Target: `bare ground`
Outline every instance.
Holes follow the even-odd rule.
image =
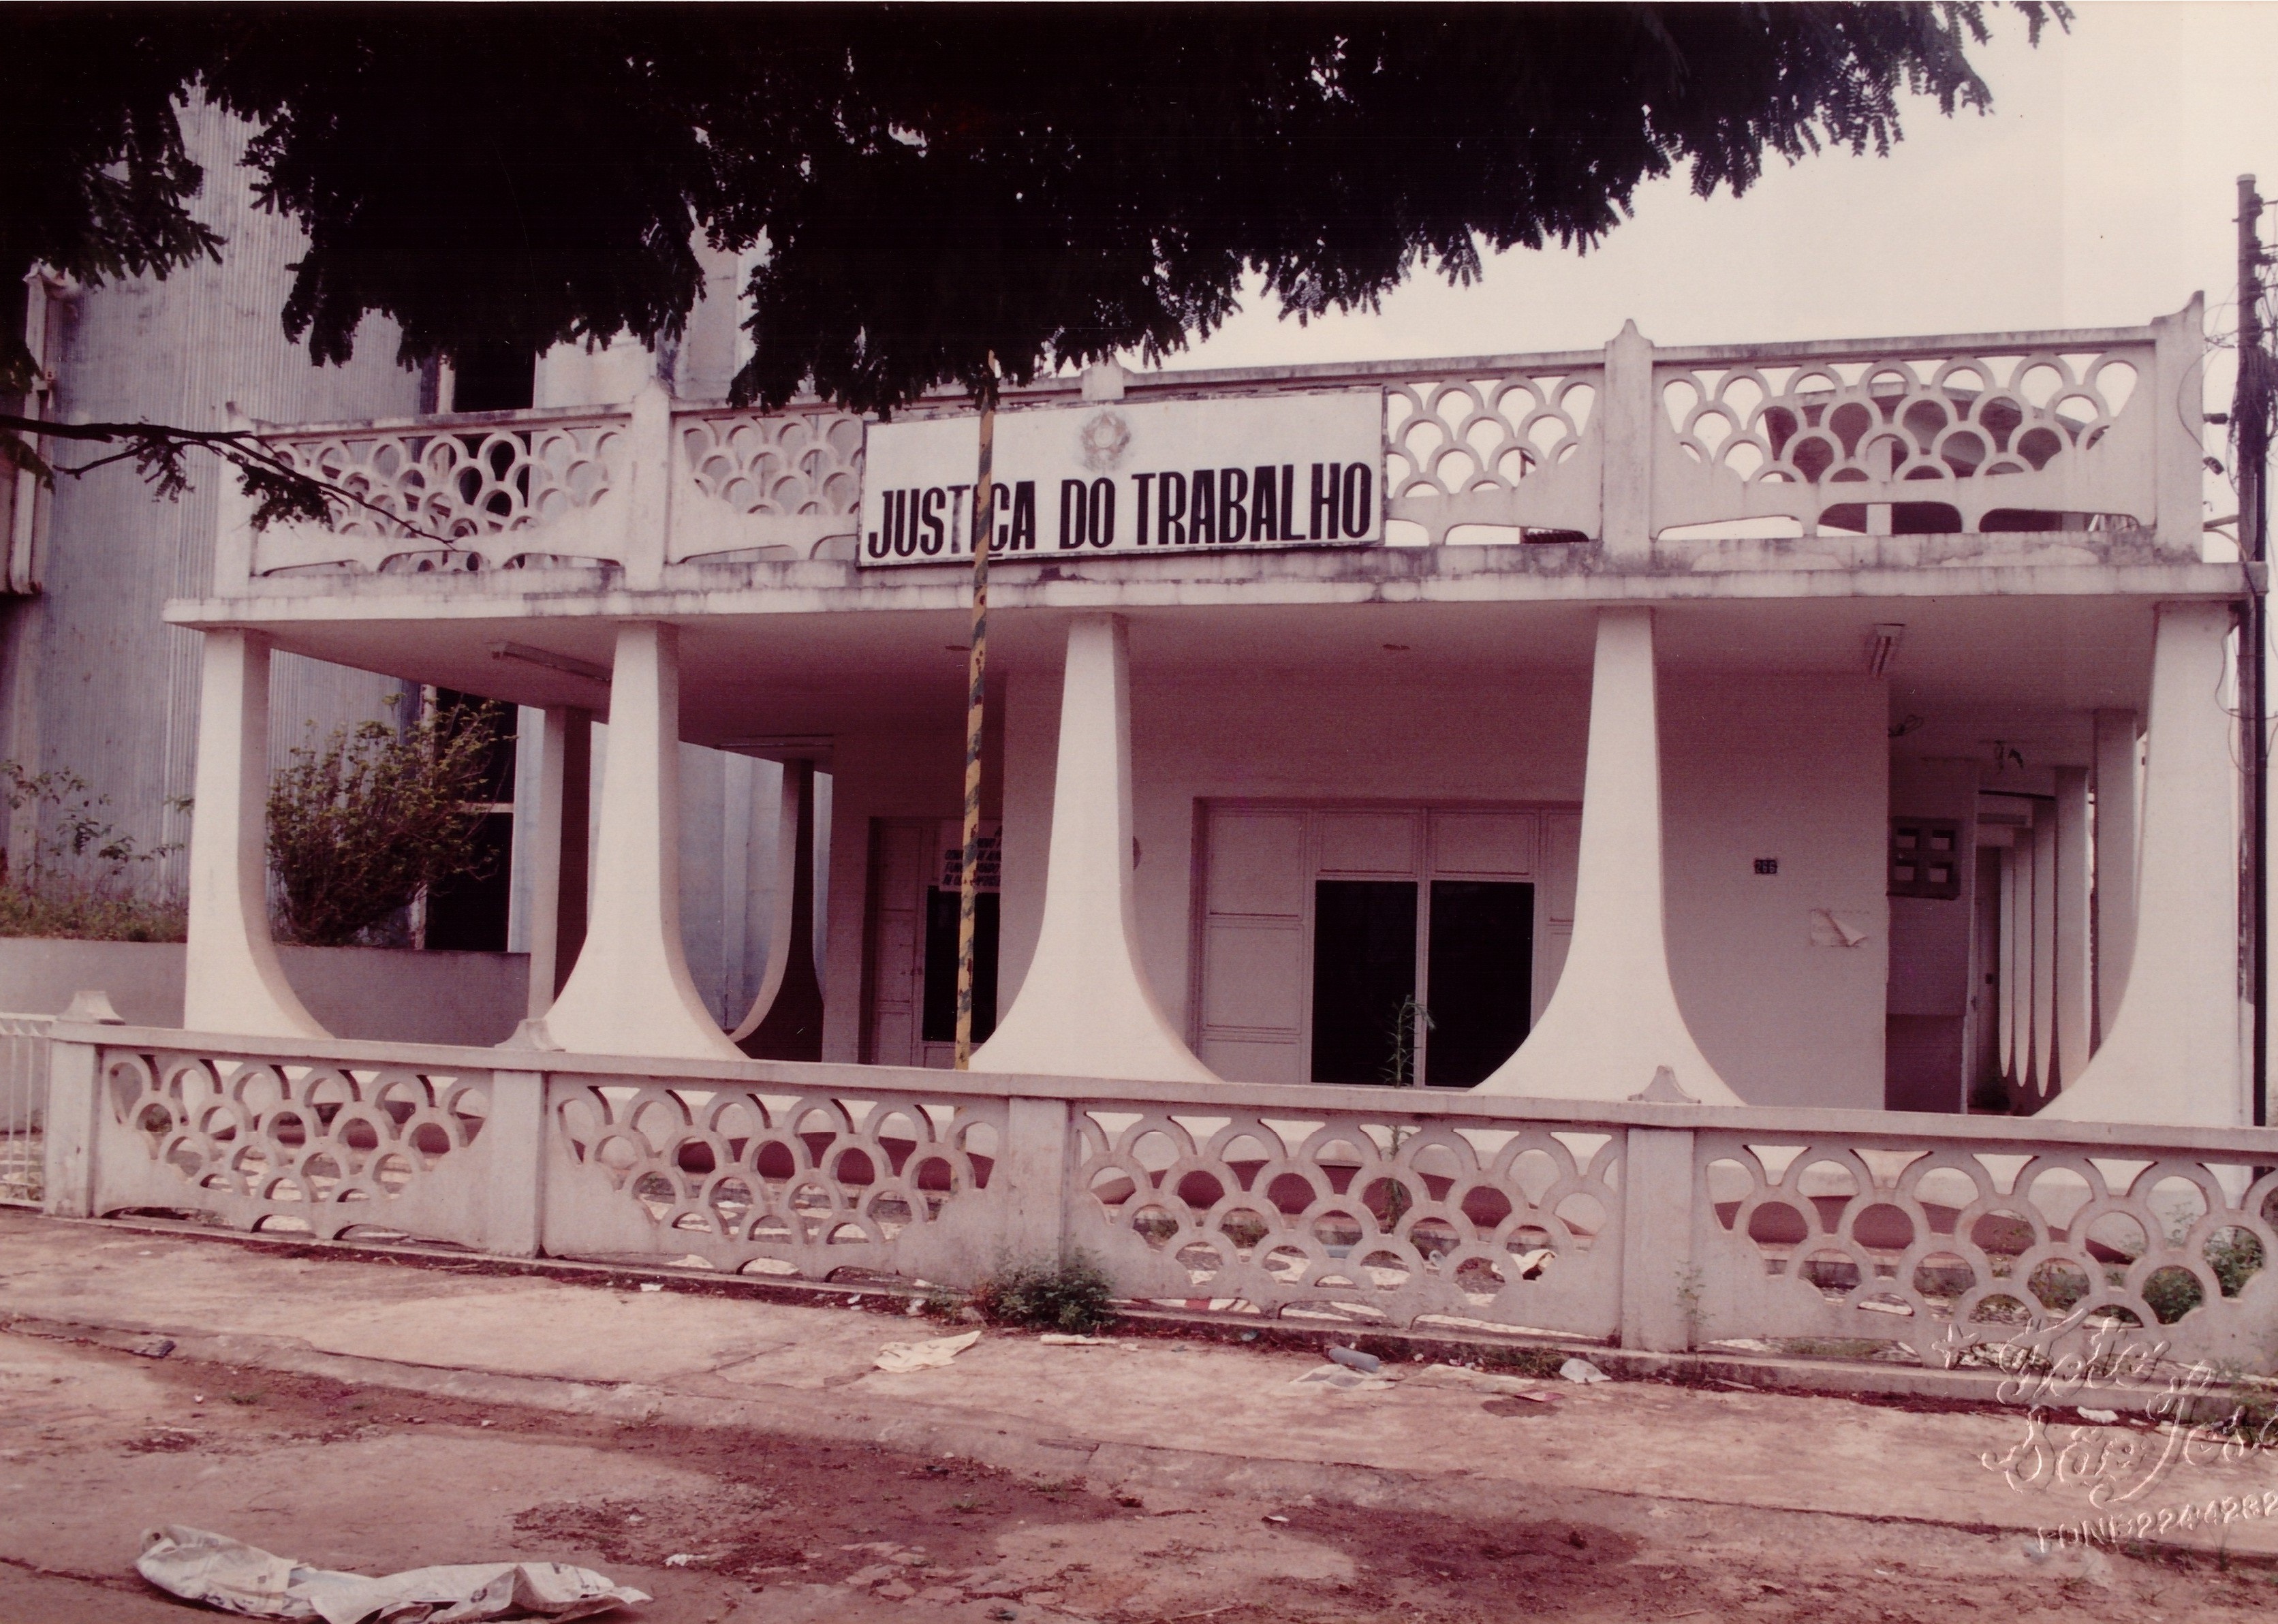
[[[2278,1603],[2278,1576],[2266,1565],[2185,1554],[2035,1553],[2019,1536],[1636,1496],[1515,1495],[1507,1486],[1419,1483],[1413,1508],[1361,1507],[1316,1496],[1280,1502],[1210,1490],[1188,1497],[745,1430],[636,1424],[184,1361],[17,1335],[0,1335],[0,1620],[11,1624],[128,1624],[192,1615],[132,1573],[141,1528],[173,1521],[212,1528],[318,1565],[380,1572],[438,1562],[547,1558],[593,1566],[656,1597],[640,1613],[652,1620],[799,1624],[804,1620],[1221,1620],[1225,1624],[1325,1624],[1331,1620],[2246,1620]],[[1486,1401],[1478,1421],[1526,1450],[1530,1407]]]

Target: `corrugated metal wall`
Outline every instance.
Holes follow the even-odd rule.
[[[113,821],[144,846],[187,840],[189,818],[172,803],[193,793],[200,659],[197,634],[164,627],[159,615],[167,598],[201,595],[210,587],[217,490],[229,475],[208,457],[193,456],[195,489],[175,502],[156,497],[126,465],[57,483],[49,534],[47,589],[37,614],[18,619],[39,642],[30,655],[36,691],[9,753],[78,773],[111,798]],[[274,421],[343,419],[409,413],[417,408],[417,376],[396,366],[392,325],[369,322],[348,366],[318,369],[283,333],[279,315],[303,239],[291,225],[256,211],[238,166],[250,127],[201,108],[185,114],[186,134],[208,176],[199,211],[227,241],[221,262],[180,270],[164,282],[141,278],[77,293],[59,310],[56,413],[69,419],[148,419],[218,428],[232,403],[253,417]],[[279,659],[273,712],[275,754],[348,719],[378,715],[393,681],[287,655]],[[164,866],[163,880],[179,888],[187,870],[180,853]]]

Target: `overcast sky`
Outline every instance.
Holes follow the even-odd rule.
[[[2235,176],[2256,172],[2267,193],[2278,194],[2278,3],[2092,0],[2078,6],[2069,35],[2052,30],[2034,50],[2014,14],[1992,17],[1993,42],[1976,56],[1995,96],[1991,113],[1943,119],[1926,100],[1908,112],[1905,138],[1887,157],[1829,153],[1772,169],[1745,197],[1694,198],[1682,177],[1641,189],[1635,216],[1593,253],[1517,251],[1488,262],[1484,280],[1459,291],[1428,275],[1397,292],[1379,315],[1334,318],[1302,330],[1257,299],[1227,327],[1173,362],[1185,367],[1563,349],[1601,345],[1632,318],[1650,340],[1670,344],[2142,324],[2205,290],[2213,331],[2233,327]]]

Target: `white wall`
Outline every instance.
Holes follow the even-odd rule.
[[[188,464],[195,487],[176,502],[156,495],[127,464],[57,482],[49,505],[46,591],[10,621],[9,637],[24,640],[11,732],[0,751],[30,767],[70,770],[112,799],[103,814],[144,847],[187,839],[188,816],[169,800],[189,795],[195,773],[199,635],[160,624],[164,601],[208,590],[218,491],[233,477],[216,459],[194,452]],[[183,114],[186,140],[208,176],[194,210],[228,240],[222,261],[185,266],[166,279],[127,278],[59,299],[50,318],[50,363],[57,375],[52,413],[70,420],[143,419],[219,429],[230,405],[264,421],[314,422],[410,413],[417,406],[417,376],[397,366],[393,325],[368,320],[348,365],[320,368],[283,335],[279,315],[303,239],[290,223],[256,210],[237,164],[251,127],[195,106]],[[275,662],[277,751],[341,723],[377,715],[391,681],[285,655]],[[179,853],[162,876],[179,885],[185,871]]]
[[[333,1035],[346,1038],[487,1046],[504,1040],[522,1017],[526,1003],[527,959],[524,955],[280,945],[279,952],[289,982],[317,1020]],[[180,943],[121,943],[14,938],[0,939],[0,1011],[57,1014],[81,990],[103,991],[129,1023],[179,1027],[182,1019],[185,946]]]
[[[1751,1104],[1811,1104],[1879,1110],[1884,1101],[1884,1041],[1889,931],[1884,869],[1889,774],[1884,686],[1865,675],[1717,672],[1713,681],[1663,671],[1660,699],[1670,969],[1680,1006],[1701,1050],[1738,1093]],[[1812,945],[1813,910],[1830,909],[1866,937],[1856,947]],[[1777,858],[1777,876],[1755,875],[1757,857]]]

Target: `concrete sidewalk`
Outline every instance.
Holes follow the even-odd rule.
[[[944,1334],[931,1322],[842,1306],[800,1306],[665,1289],[618,1289],[509,1272],[481,1260],[416,1266],[365,1254],[249,1247],[220,1238],[0,1211],[0,1329],[128,1345],[151,1337],[172,1340],[171,1356],[568,1413],[865,1442],[1130,1490],[1305,1494],[1365,1505],[1507,1493],[1820,1515],[2026,1535],[2085,1519],[2144,1514],[2160,1543],[2278,1555],[2278,1450],[2177,1467],[2122,1505],[2091,1506],[2083,1485],[2012,1487],[1996,1465],[2030,1433],[2022,1411],[1941,1411],[1785,1394],[1691,1389],[1646,1382],[1542,1384],[1556,1399],[1544,1407],[1406,1378],[1375,1391],[1290,1386],[1319,1360],[1310,1353],[1157,1334],[1088,1348],[1046,1344],[1031,1334],[991,1330],[947,1367],[892,1375],[871,1368],[882,1345]],[[2159,1527],[2160,1512],[2228,1499],[2235,1520],[2218,1527]],[[2153,1459],[2164,1436],[2140,1427],[2086,1429],[2086,1442],[2130,1436]],[[2057,1411],[2043,1434],[2050,1467],[2081,1421]]]

